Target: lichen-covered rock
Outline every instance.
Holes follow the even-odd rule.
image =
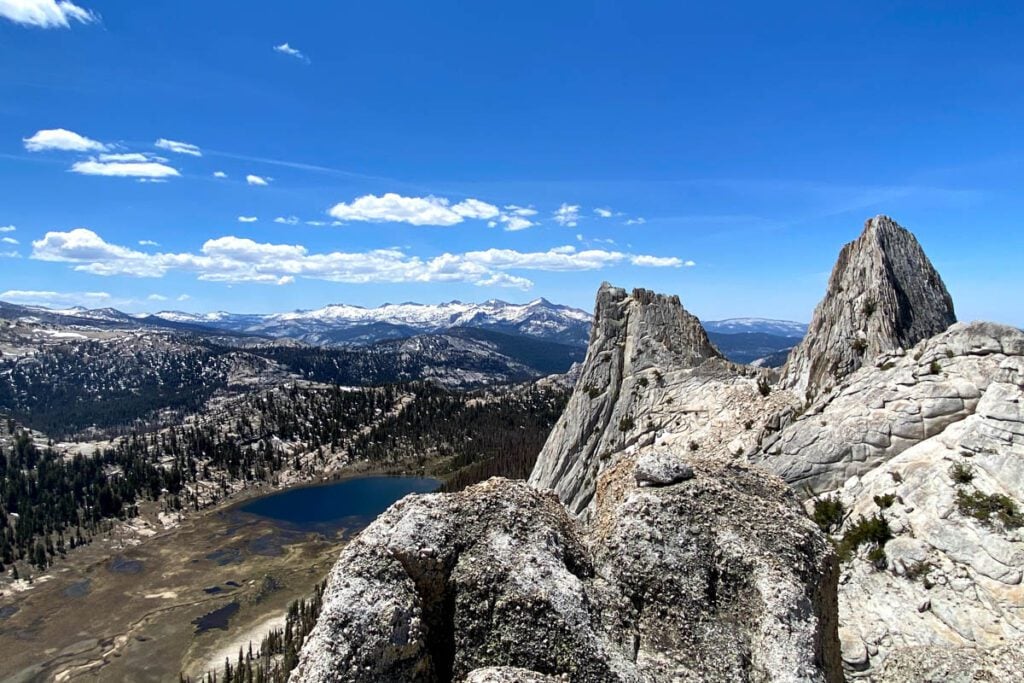
[[[877,216],[867,221],[861,237],[843,247],[831,275],[825,296],[816,309],[804,340],[791,353],[783,369],[780,385],[810,399],[829,390],[852,372],[873,360],[880,354],[909,348],[920,341],[943,331],[956,320],[952,300],[941,279],[914,236],[887,216]]]
[[[567,683],[569,680],[568,676],[551,676],[515,667],[489,667],[473,671],[465,678],[465,683]]]
[[[829,544],[804,514],[796,498],[780,480],[740,464],[703,461],[694,465],[694,478],[673,485],[639,488],[632,477],[634,463],[626,459],[607,473],[598,514],[602,523],[590,530],[569,515],[554,496],[521,483],[496,478],[460,493],[408,497],[391,508],[345,549],[331,574],[319,622],[304,647],[291,681],[547,681],[543,676],[564,676],[573,681],[627,682],[688,680],[715,681],[839,681],[841,675],[835,631],[835,559]]]
[[[660,450],[649,450],[637,459],[634,474],[636,482],[639,486],[667,486],[693,478],[694,474],[692,467],[684,461],[680,455]]]

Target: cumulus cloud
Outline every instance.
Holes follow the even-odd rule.
[[[243,223],[253,223],[258,221],[258,217],[254,216],[241,216],[241,215],[237,217],[237,221]]]
[[[659,267],[679,267],[685,264],[681,259],[674,257],[660,257],[645,255],[638,255],[631,257],[631,263],[636,266]],[[688,262],[692,265],[692,262]]]
[[[30,137],[22,140],[27,151],[36,152],[51,150],[83,152],[94,152],[105,151],[109,149],[107,145],[91,139],[69,130],[60,128],[40,130]],[[0,7],[2,7],[4,0],[0,0]]]
[[[8,225],[6,226],[0,226],[0,233],[8,233],[16,231],[16,227],[13,225]]]
[[[161,138],[154,143],[155,147],[173,152],[179,154],[183,154],[192,156],[201,157],[202,153],[199,147],[193,144]]]
[[[197,253],[147,253],[108,242],[91,230],[79,228],[65,232],[52,231],[33,243],[32,259],[68,263],[76,271],[106,276],[115,275],[156,278],[172,272],[193,273],[199,280],[236,283],[242,282],[288,284],[299,278],[351,283],[465,282],[485,286],[530,288],[532,281],[509,271],[586,271],[621,265],[656,267],[678,266],[678,259],[657,257],[596,249],[578,250],[572,246],[559,246],[544,251],[526,252],[496,248],[424,257],[411,255],[398,248],[377,249],[361,252],[312,253],[303,245],[262,243],[246,238],[227,236],[207,240]]]
[[[186,294],[182,294],[178,296],[176,300],[180,302],[184,302],[189,300],[191,299],[190,295]]]
[[[290,216],[286,217],[278,216],[273,219],[274,223],[289,225],[296,225],[299,223],[299,219],[295,216]]]
[[[299,50],[290,46],[288,42],[272,47],[274,51],[300,60],[308,64],[311,61]]]
[[[612,210],[608,208],[595,208],[594,213],[598,216],[602,218],[610,218],[615,214]]]
[[[553,219],[560,225],[566,227],[575,227],[578,225],[580,209],[580,205],[570,205],[564,202],[557,210],[553,212]]]
[[[386,193],[382,196],[368,195],[360,197],[349,203],[338,203],[329,210],[329,215],[340,221],[381,222],[405,223],[418,226],[449,226],[458,224],[467,219],[491,219],[499,216],[500,210],[494,205],[472,198],[453,204],[447,198],[430,196],[424,197],[407,197],[394,193]]]
[[[7,290],[0,293],[0,300],[29,305],[38,305],[51,306],[56,305],[71,306],[82,305],[91,306],[108,304],[112,298],[110,294],[105,292],[63,292],[44,290]]]
[[[257,175],[250,174],[246,176],[246,180],[249,185],[260,186],[268,186],[268,179]]]
[[[227,174],[225,172],[221,171],[216,171],[211,175],[216,178],[221,178],[219,179],[227,178]]]
[[[0,0],[0,16],[19,24],[41,28],[69,28],[72,22],[76,22],[85,24],[97,21],[98,17],[92,12],[79,6],[68,0]]]
[[[538,224],[528,218],[536,215],[538,211],[532,207],[525,207],[514,205],[506,205],[500,213],[497,218],[488,222],[488,227],[493,228],[503,224],[505,231],[517,231],[527,229]]]
[[[135,162],[124,162],[114,161],[106,162],[93,159],[86,161],[80,161],[73,164],[70,170],[75,173],[86,175],[117,177],[132,177],[146,179],[161,179],[180,176],[179,170],[157,161]]]

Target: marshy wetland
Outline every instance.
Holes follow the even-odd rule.
[[[29,590],[0,598],[0,670],[3,681],[165,681],[173,670],[196,676],[208,669],[222,666],[225,657],[233,657],[251,640],[255,649],[268,629],[281,625],[289,602],[310,594],[330,569],[342,544],[401,496],[437,489],[437,480],[413,477],[358,477],[320,485],[288,489],[224,505],[185,519],[180,525],[112,553],[108,544],[98,543],[79,549],[35,582]]]

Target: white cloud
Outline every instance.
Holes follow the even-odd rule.
[[[512,204],[504,206],[505,212],[514,215],[525,217],[537,216],[538,212],[533,206],[524,207]]]
[[[42,28],[69,28],[72,21],[85,24],[97,21],[97,15],[67,0],[0,0],[0,16],[19,24]]]
[[[0,233],[7,233],[16,231],[16,227],[13,225],[8,225],[6,226],[0,226]]]
[[[175,153],[201,157],[202,153],[199,147],[194,144],[161,138],[154,143],[154,147],[167,150]]]
[[[254,216],[238,216],[236,221],[243,223],[253,223],[258,221],[258,217]]]
[[[70,306],[80,305],[93,306],[109,303],[111,295],[105,292],[64,292],[41,290],[8,290],[0,293],[0,300],[22,304],[51,306],[55,305]]]
[[[327,221],[317,220],[308,220],[304,223],[311,226],[319,227],[327,225]]]
[[[169,298],[163,295],[155,293],[148,295],[147,299],[151,301],[167,301]]]
[[[612,210],[608,208],[596,208],[592,211],[597,215],[602,218],[611,218],[614,214]]]
[[[685,264],[681,259],[674,257],[660,257],[645,255],[638,255],[631,257],[631,263],[636,266],[657,267],[679,267]]]
[[[70,170],[76,174],[117,177],[132,177],[148,179],[160,179],[180,176],[178,170],[168,165],[153,161],[141,162],[105,162],[93,160],[75,162]]]
[[[692,267],[696,266],[696,262],[692,260],[687,260],[681,264],[685,267]]]
[[[27,151],[35,152],[51,150],[85,152],[106,151],[109,146],[69,130],[63,129],[47,129],[38,131],[30,137],[22,140]],[[0,0],[1,8],[5,0]]]
[[[420,226],[449,226],[458,224],[467,219],[488,219],[498,217],[501,212],[497,207],[477,199],[467,199],[455,204],[442,197],[407,197],[394,193],[386,193],[382,196],[368,195],[360,197],[349,203],[338,203],[327,212],[337,220],[346,221],[405,223]]]
[[[227,174],[225,172],[221,171],[216,171],[211,175],[216,178],[221,178],[219,179],[227,178]]]
[[[299,219],[294,216],[290,216],[286,217],[278,216],[273,219],[274,223],[289,225],[296,225],[299,223]]]
[[[0,242],[7,244],[14,245],[18,245],[19,241],[13,237],[5,236],[6,237],[0,238]]]
[[[145,162],[150,161],[150,157],[144,154],[138,153],[114,153],[110,154],[100,154],[97,159],[102,162]]]
[[[273,51],[296,58],[308,64],[311,61],[299,50],[290,46],[287,42],[273,47]]]
[[[350,253],[345,252],[311,253],[302,245],[260,243],[247,238],[228,236],[207,240],[197,253],[147,253],[107,242],[90,229],[79,228],[66,232],[49,232],[41,239],[33,242],[32,259],[69,263],[75,271],[107,276],[116,275],[158,278],[172,272],[192,273],[202,281],[286,284],[302,278],[351,283],[465,282],[485,286],[529,288],[533,282],[508,271],[586,271],[626,264],[651,267],[678,266],[678,259],[639,255],[596,249],[578,250],[572,246],[554,247],[546,251],[528,252],[506,249],[491,249],[425,257],[410,255],[403,249],[389,248]]]
[[[246,176],[246,180],[249,185],[262,186],[268,185],[268,180],[260,176],[251,174]]]
[[[145,239],[137,241],[140,246],[152,246],[157,247],[161,245],[157,242],[152,240]]]
[[[579,219],[580,206],[563,203],[557,210],[553,212],[553,217],[556,223],[565,227],[577,227]]]
[[[190,295],[186,294],[182,294],[178,296],[176,300],[180,302],[184,302],[189,300],[191,299]]]
[[[646,223],[646,220],[642,217],[633,218],[629,219],[624,223],[627,225],[642,225]]]
[[[0,252],[0,258],[21,258],[21,254],[16,251],[11,250],[11,251]]]

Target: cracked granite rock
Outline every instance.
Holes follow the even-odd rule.
[[[796,497],[781,481],[740,463],[712,459],[693,464],[694,478],[670,486],[639,488],[632,477],[634,463],[627,458],[603,476],[599,523],[589,531],[551,495],[519,482],[495,478],[459,493],[407,497],[387,511],[344,550],[330,576],[320,619],[303,648],[291,682],[543,681],[556,680],[615,682],[668,681],[841,681],[835,610],[836,560],[829,543],[804,514]]]

